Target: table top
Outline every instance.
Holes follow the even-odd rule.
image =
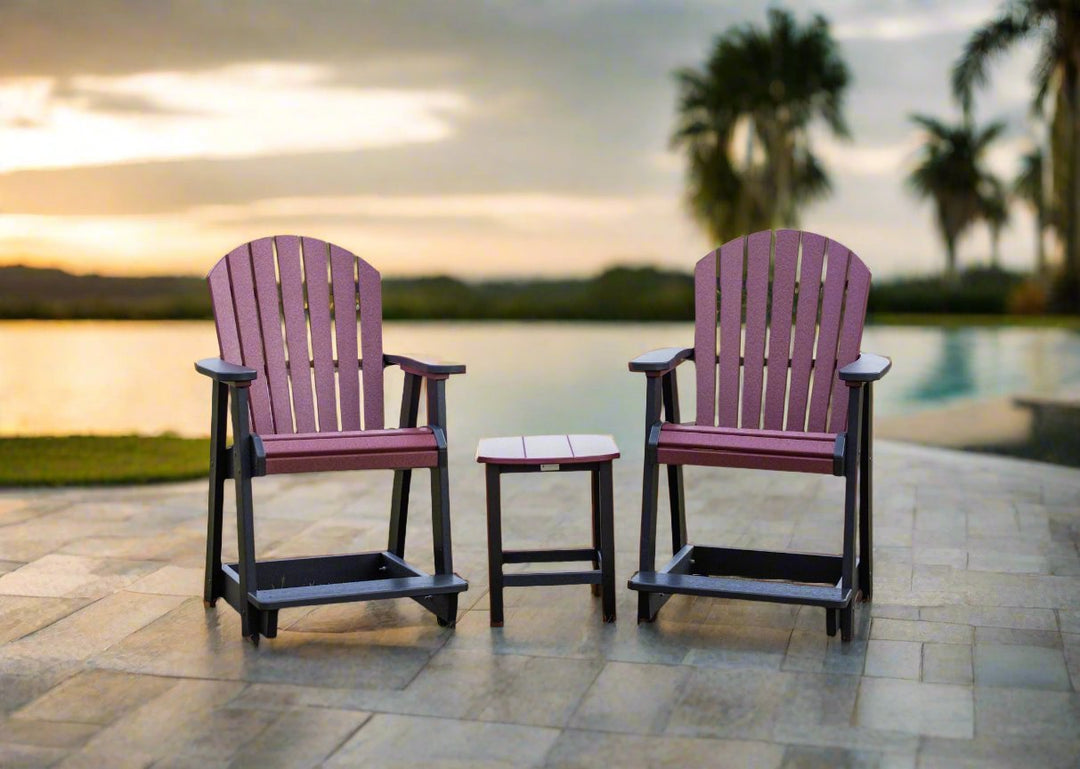
[[[593,462],[610,461],[620,456],[619,450],[611,435],[589,435],[564,434],[556,435],[499,437],[480,439],[475,459],[480,463],[510,465],[555,464],[576,464]]]

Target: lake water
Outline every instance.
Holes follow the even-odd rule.
[[[649,348],[692,344],[692,324],[484,323],[387,323],[384,344],[386,351],[421,353],[467,363],[468,375],[451,379],[448,388],[449,431],[455,447],[470,446],[481,435],[571,431],[613,433],[620,442],[641,442],[644,378],[627,372],[627,360]],[[176,433],[195,437],[208,434],[210,382],[193,371],[194,359],[216,355],[216,342],[211,322],[80,322],[20,321],[0,322],[0,436],[78,433]],[[897,416],[958,401],[1029,392],[1049,394],[1080,387],[1080,334],[1060,329],[871,327],[865,331],[863,349],[892,356],[894,369],[875,391],[880,416]],[[396,421],[401,378],[396,369],[388,369],[387,394],[388,424]],[[684,419],[693,418],[693,364],[680,369]]]

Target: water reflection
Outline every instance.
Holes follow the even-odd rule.
[[[622,445],[641,444],[645,381],[627,370],[627,360],[648,349],[693,343],[693,324],[479,323],[387,323],[386,351],[425,353],[468,364],[468,375],[453,378],[448,386],[449,426],[455,445],[470,448],[478,436],[532,432],[589,431],[613,433]],[[192,361],[216,353],[215,335],[210,322],[2,322],[0,330],[0,434],[166,432],[197,436],[208,434],[210,384],[193,371]],[[959,329],[871,327],[864,334],[864,349],[892,356],[894,369],[876,391],[876,409],[881,416],[901,415],[957,399],[990,397],[1028,391],[1051,393],[1080,385],[1080,334],[1055,329]],[[693,419],[694,367],[688,363],[680,370],[683,419]],[[388,422],[396,421],[402,376],[388,368],[386,396]]]
[[[931,359],[910,393],[909,398],[917,402],[945,400],[975,394],[976,382],[973,367],[975,348],[972,337],[976,332],[970,329],[944,329],[938,335],[940,340],[937,353],[927,356]]]

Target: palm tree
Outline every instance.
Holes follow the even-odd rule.
[[[956,277],[956,247],[961,236],[983,216],[990,188],[1000,184],[983,166],[983,157],[987,147],[1004,129],[1004,123],[997,122],[978,130],[968,119],[954,126],[926,115],[913,115],[911,119],[927,133],[918,163],[907,178],[908,187],[918,196],[931,199],[935,207],[936,221],[946,249],[946,279],[953,282]]]
[[[830,191],[830,181],[820,161],[810,150],[809,126],[821,118],[835,136],[850,136],[842,111],[844,93],[851,78],[825,18],[816,15],[807,26],[800,26],[789,11],[773,8],[769,10],[767,30],[748,24],[731,28],[717,38],[711,55],[702,70],[687,68],[676,72],[679,91],[677,125],[672,137],[672,147],[685,149],[688,157],[688,199],[694,215],[711,236],[721,241],[740,233],[780,225],[796,225],[798,208]]]
[[[1053,90],[1055,115],[1051,123],[1055,128],[1051,142],[1052,167],[1063,172],[1060,184],[1055,184],[1054,196],[1060,216],[1058,222],[1065,245],[1065,298],[1075,307],[1080,298],[1080,0],[1013,0],[1004,6],[998,16],[974,32],[953,69],[953,90],[966,112],[970,112],[973,90],[988,81],[987,67],[990,60],[1023,39],[1037,38],[1039,49],[1034,74],[1036,90],[1032,105],[1037,114],[1042,114],[1047,95]]]
[[[980,196],[980,217],[987,225],[989,229],[991,248],[991,267],[1000,268],[1000,238],[1001,232],[1008,224],[1010,220],[1009,205],[1009,198],[1005,185],[995,178],[990,178],[986,182]]]
[[[1041,278],[1046,276],[1046,263],[1044,241],[1044,236],[1050,220],[1049,209],[1044,193],[1043,154],[1041,148],[1035,148],[1021,157],[1021,168],[1013,182],[1012,191],[1019,199],[1028,203],[1036,217],[1036,272]]]

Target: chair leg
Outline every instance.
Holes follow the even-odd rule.
[[[841,641],[846,643],[851,641],[853,636],[854,601],[846,607],[840,610],[840,629]]]
[[[389,534],[388,550],[400,558],[404,558],[409,499],[412,471],[408,469],[400,469],[394,471],[394,476]]]
[[[499,468],[489,463],[486,468],[487,522],[489,581],[489,608],[490,626],[495,627],[502,627],[504,623],[503,596],[503,560],[501,526],[501,486]]]
[[[439,575],[449,575],[453,573],[450,518],[448,473],[446,451],[442,450],[439,454],[439,464],[431,470],[432,521],[433,533],[434,567],[435,573]],[[456,619],[456,600],[453,617],[437,617],[440,626],[454,626]]]
[[[239,610],[242,636],[258,646],[262,618],[259,611],[245,599],[248,594],[257,585],[253,517],[253,506],[250,475],[242,470],[235,482],[236,492],[238,551],[238,567],[240,582],[241,606]]]
[[[863,393],[861,388],[852,388],[849,394],[849,413],[848,436],[853,439],[846,446],[846,454],[844,458],[845,482],[843,544],[841,568],[841,585],[844,593],[849,595],[848,604],[840,610],[840,621],[841,641],[851,641],[853,626],[853,616],[852,607],[858,593],[860,572],[856,570],[856,528],[859,515],[859,468],[862,436],[861,423],[863,400]]]
[[[683,479],[683,470],[681,465],[669,465],[667,469],[667,479],[670,504],[672,539],[672,554],[676,553],[687,544],[687,530],[685,512],[685,501]],[[677,423],[681,420],[676,370],[673,369],[662,377],[661,388],[665,421]]]
[[[655,570],[655,544],[658,497],[658,484],[659,468],[654,454],[647,445],[643,473],[642,508],[640,543],[640,572],[650,572]],[[652,607],[653,603],[649,593],[638,592],[638,623],[655,621],[656,613]]]
[[[252,479],[252,441],[248,425],[248,388],[235,388],[232,400],[232,423],[234,440],[232,452],[232,465],[236,498],[238,550],[238,565],[241,629],[243,637],[258,645],[262,619],[261,612],[247,600],[247,596],[257,588],[257,574],[253,514]]]
[[[204,606],[213,607],[221,593],[221,555],[223,520],[224,487],[226,478],[226,425],[228,417],[228,386],[222,383],[213,383],[212,399],[207,535],[204,586]]]
[[[456,625],[456,620],[458,608],[458,600],[459,594],[454,593],[444,596],[444,609],[436,614],[438,625],[442,627],[454,628]]]
[[[685,499],[683,477],[683,467],[679,465],[669,465],[667,468],[668,486],[671,516],[672,536],[672,554],[678,553],[687,543],[688,537],[685,510]]]
[[[836,635],[837,629],[837,610],[832,608],[826,608],[826,631],[828,636],[833,637]]]
[[[600,555],[602,548],[600,479],[598,470],[594,470],[590,473],[591,479],[591,509],[592,547],[594,554],[592,561],[593,570],[601,570],[602,566]],[[595,584],[590,587],[593,597],[599,597],[602,591],[600,585]]]
[[[864,602],[871,600],[873,589],[873,522],[872,505],[873,501],[872,484],[873,463],[872,450],[872,431],[873,419],[872,386],[868,384],[865,388],[863,405],[862,446],[859,471],[860,475],[859,520],[860,547],[859,564],[859,583]]]
[[[204,605],[209,608],[214,606],[220,594],[222,534],[223,530],[223,513],[224,477],[223,468],[212,468],[209,482],[210,486],[209,494],[204,588]]]
[[[613,524],[613,492],[612,463],[608,461],[602,465],[599,471],[600,501],[600,514],[602,589],[602,609],[604,622],[616,622],[615,570],[615,552]]]
[[[394,477],[389,534],[388,550],[400,558],[404,558],[409,499],[412,474],[410,469],[395,470]],[[422,380],[418,375],[406,373],[404,380],[399,424],[400,427],[415,427],[417,422],[420,395]]]

